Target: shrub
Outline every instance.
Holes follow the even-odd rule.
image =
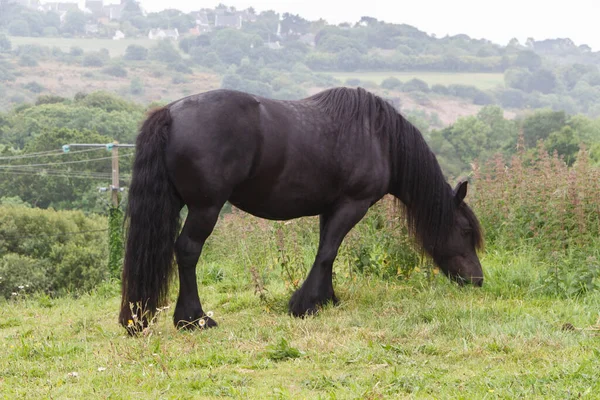
[[[538,141],[537,149],[525,150],[521,136],[518,153],[506,162],[500,155],[482,165],[475,163],[473,178],[475,185],[470,202],[478,215],[485,230],[486,240],[498,249],[512,251],[527,247],[535,248],[541,263],[549,267],[542,283],[544,288],[554,294],[573,295],[600,287],[600,215],[598,207],[600,196],[600,168],[591,167],[586,149],[580,150],[575,163],[571,168],[559,156],[548,154],[542,141]]]
[[[36,59],[32,56],[28,54],[25,54],[20,57],[19,61],[19,65],[25,67],[33,67],[38,66],[38,63]]]
[[[139,61],[146,60],[148,57],[148,49],[140,45],[129,45],[126,49],[126,50],[125,54],[123,58],[126,60],[135,60]]]
[[[127,70],[120,65],[114,65],[106,67],[101,71],[104,73],[112,76],[119,77],[126,77],[127,75]]]
[[[31,292],[38,291],[57,294],[67,291],[89,290],[107,277],[107,244],[106,219],[96,216],[86,216],[80,211],[57,211],[17,206],[1,205],[0,210],[0,278],[0,296],[11,297],[13,293]]]
[[[382,81],[380,86],[385,89],[395,90],[396,89],[401,89],[402,87],[402,83],[398,78],[394,77],[391,77],[387,78]]]
[[[83,57],[82,65],[86,67],[101,67],[104,65],[104,61],[100,55],[96,54],[88,54]]]

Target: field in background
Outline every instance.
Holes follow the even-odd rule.
[[[20,45],[29,45],[33,44],[51,47],[59,47],[62,51],[67,52],[73,47],[81,47],[85,52],[94,51],[98,51],[103,48],[107,49],[112,57],[120,56],[124,55],[127,47],[133,44],[140,45],[149,48],[157,42],[147,38],[131,38],[119,40],[105,39],[64,38],[52,38],[46,37],[42,38],[30,37],[24,37],[8,36],[14,48]]]
[[[327,73],[343,81],[350,79],[359,79],[362,81],[371,81],[379,85],[385,79],[391,77],[395,77],[404,82],[414,78],[420,79],[426,82],[430,85],[437,84],[447,85],[454,84],[474,85],[480,89],[491,89],[500,86],[504,86],[504,78],[502,73],[455,73],[433,72],[386,71],[380,72],[381,71],[371,72],[366,71],[364,72],[337,72]]]

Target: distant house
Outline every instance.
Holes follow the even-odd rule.
[[[242,19],[241,15],[225,15],[215,14],[215,27],[233,28],[237,29],[241,29],[242,25]]]
[[[41,5],[41,10],[46,12],[51,11],[55,12],[60,15],[61,13],[65,13],[69,11],[78,11],[79,7],[77,3],[69,2],[49,2]]]
[[[86,0],[85,3],[85,8],[91,12],[95,17],[99,17],[103,16],[103,9],[104,5],[103,0]]]
[[[203,11],[198,11],[200,12],[195,12],[191,14],[194,19],[195,17],[195,22],[197,26],[210,26],[208,17],[207,13]]]
[[[122,31],[118,30],[117,30],[114,35],[112,39],[115,40],[120,40],[125,38],[125,34]]]
[[[198,36],[202,34],[211,32],[212,30],[210,26],[203,26],[197,25],[194,27],[189,29],[188,33],[191,35],[196,36]]]
[[[102,12],[106,18],[107,17],[110,20],[120,20],[125,6],[125,2],[120,4],[111,4],[103,6]]]
[[[153,40],[164,39],[168,39],[177,40],[179,37],[179,33],[177,29],[177,28],[173,29],[152,29],[149,31],[148,38]]]

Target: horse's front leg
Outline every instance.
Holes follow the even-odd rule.
[[[348,200],[337,204],[329,211],[320,215],[320,235],[319,246],[315,261],[306,279],[302,285],[292,296],[289,302],[289,312],[296,317],[317,312],[319,307],[329,302],[338,303],[333,289],[332,274],[333,262],[337,256],[338,250],[345,236],[365,215],[371,203],[370,201]]]

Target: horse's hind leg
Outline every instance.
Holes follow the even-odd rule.
[[[371,203],[370,201],[348,201],[338,205],[320,216],[320,237],[319,246],[315,261],[306,279],[302,285],[292,296],[289,303],[289,310],[292,315],[300,316],[317,312],[318,307],[330,301],[338,303],[333,290],[332,273],[333,263],[337,255],[339,247],[347,233],[364,217]]]
[[[212,232],[217,220],[222,204],[199,208],[190,208],[188,215],[182,231],[176,242],[175,251],[177,259],[180,285],[179,295],[174,314],[174,323],[177,328],[191,329],[200,327],[199,321],[203,317],[205,322],[204,327],[212,327],[217,325],[214,320],[206,316],[202,308],[199,297],[196,276],[196,266],[204,244],[206,240]]]

